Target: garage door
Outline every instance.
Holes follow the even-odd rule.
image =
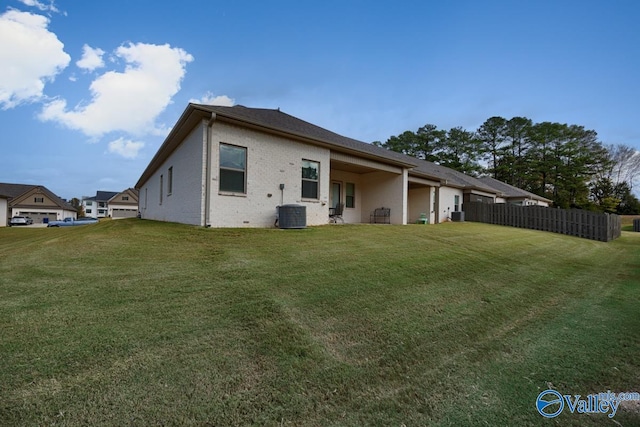
[[[115,209],[115,207],[112,211],[112,217],[115,218],[127,218],[136,217],[137,213],[137,209]]]
[[[34,224],[38,224],[43,223],[44,218],[46,218],[50,221],[54,221],[57,219],[57,215],[55,212],[51,213],[37,212],[21,212],[20,215],[30,217],[33,221]]]

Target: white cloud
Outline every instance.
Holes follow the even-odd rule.
[[[128,159],[133,159],[137,157],[140,150],[144,147],[145,143],[125,139],[121,137],[119,139],[109,142],[108,147],[108,152],[116,154]]]
[[[191,103],[211,105],[222,106],[232,106],[235,104],[235,100],[225,95],[215,96],[212,92],[208,92],[200,99],[190,99],[189,102]]]
[[[38,8],[40,11],[44,11],[59,12],[59,11],[55,5],[53,0],[50,1],[48,5],[41,2],[37,0],[18,0],[22,3],[27,6],[34,7]]]
[[[0,16],[0,63],[4,65],[0,66],[0,105],[4,109],[12,108],[22,103],[36,101],[42,98],[45,82],[52,80],[69,64],[71,58],[64,50],[64,46],[53,32],[48,31],[49,19],[43,16],[15,10],[9,10]]]
[[[102,58],[105,52],[102,49],[96,48],[95,49],[85,44],[83,47],[83,54],[81,59],[76,62],[76,64],[79,68],[84,69],[88,71],[93,71],[96,69],[104,67],[104,62]]]
[[[185,74],[186,64],[193,61],[193,57],[182,49],[164,45],[137,43],[119,47],[113,55],[126,63],[125,72],[109,71],[96,78],[90,86],[92,101],[68,111],[65,99],[57,99],[44,106],[40,116],[41,120],[58,121],[69,128],[79,130],[89,136],[96,137],[112,131],[122,131],[137,135],[149,133],[161,134],[166,131],[159,128],[155,123],[156,117],[169,105],[172,97],[179,91],[181,81]]]

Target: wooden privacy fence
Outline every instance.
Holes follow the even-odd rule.
[[[465,202],[463,206],[466,221],[479,222],[552,232],[606,242],[616,239],[621,236],[621,220],[619,216],[614,214],[600,213],[574,209],[569,210],[535,206],[521,206],[509,204],[490,204],[478,202]]]

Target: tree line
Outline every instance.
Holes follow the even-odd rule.
[[[488,176],[552,200],[555,207],[585,209],[623,214],[640,214],[640,202],[633,194],[633,184],[640,176],[640,152],[627,145],[605,145],[599,140],[595,131],[586,129],[582,126],[548,122],[536,123],[525,117],[514,117],[510,119],[496,116],[488,119],[476,130],[470,131],[457,126],[448,130],[438,129],[436,125],[427,124],[416,131],[406,131],[399,135],[389,137],[385,143],[376,140],[373,144],[451,168],[472,176]]]

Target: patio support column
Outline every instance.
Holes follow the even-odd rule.
[[[402,174],[402,225],[406,225],[408,217],[408,183],[408,169],[404,168]]]
[[[440,188],[439,186],[435,188],[435,209],[434,216],[435,214],[434,224],[439,224],[440,220],[439,209],[440,211]]]

